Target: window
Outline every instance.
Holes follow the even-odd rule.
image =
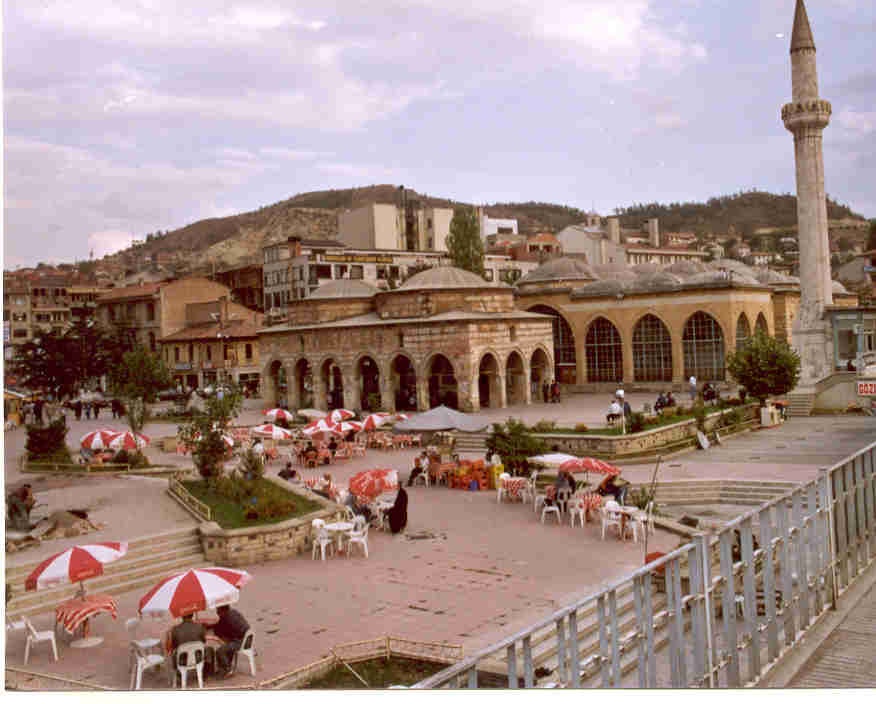
[[[362,265],[354,265],[350,267],[350,279],[363,279],[364,272],[363,269],[364,269]]]
[[[404,348],[404,333],[405,332],[401,331],[398,334],[398,347],[400,348]]]
[[[430,229],[433,227],[433,222],[432,218],[427,218],[427,228]]]
[[[610,382],[619,381],[623,378],[622,345],[620,336],[614,325],[604,317],[599,317],[593,322],[588,330],[585,342],[585,349],[587,360],[587,377],[589,382]]]
[[[376,268],[376,280],[385,280],[387,277],[386,267],[378,265]]]
[[[193,343],[189,343],[188,348],[188,361],[190,362],[194,362],[194,347]]]
[[[212,361],[212,346],[208,344],[206,347],[206,357],[207,361]]]
[[[228,344],[223,344],[223,360],[228,361],[232,359],[232,346]]]
[[[252,344],[248,343],[245,346],[245,356],[247,360],[251,360],[253,355],[252,352],[253,354]]]
[[[511,325],[509,331],[510,339],[511,343],[517,341],[517,330],[516,326]]]
[[[180,360],[180,349],[177,345],[174,348],[174,362],[179,362]]]
[[[3,318],[4,321],[9,321],[10,319],[10,312],[8,309],[4,309]]]
[[[634,326],[633,339],[634,380],[638,382],[652,382],[656,381],[671,382],[672,378],[672,347],[670,334],[664,323],[658,318],[651,314],[646,314]]]
[[[486,269],[484,273],[484,277],[486,281],[492,282],[494,279],[494,271],[491,269]]]
[[[154,321],[155,317],[155,307],[154,303],[150,302],[146,304],[146,321]]]
[[[23,329],[19,328],[13,330],[13,337],[18,338],[27,337],[27,329]]]
[[[149,340],[149,347],[152,352],[155,352],[156,348],[156,338],[154,332],[149,332],[148,338]]]
[[[347,269],[348,269],[347,265],[335,265],[334,270],[334,274],[333,278],[337,279],[341,279],[345,277],[347,273]]]
[[[109,317],[110,321],[115,321],[116,319],[117,312],[116,308],[116,304],[111,304],[109,307]]]

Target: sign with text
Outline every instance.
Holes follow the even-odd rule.
[[[857,381],[857,395],[862,396],[876,396],[876,380],[871,381]]]
[[[327,254],[323,256],[323,261],[327,262],[342,263],[371,263],[390,264],[394,262],[392,256],[370,255],[339,255]]]

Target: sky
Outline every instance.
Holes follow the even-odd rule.
[[[3,21],[4,186],[4,269],[98,258],[156,230],[174,229],[201,219],[249,211],[308,191],[383,183],[402,184],[426,194],[474,203],[545,201],[606,213],[635,203],[699,201],[752,188],[779,193],[795,192],[792,137],[781,124],[780,108],[791,96],[789,45],[795,0],[320,0],[316,2],[288,0],[6,0]],[[876,4],[871,0],[809,0],[807,7],[816,43],[821,97],[832,102],[833,119],[823,135],[827,194],[867,217],[876,217]]]

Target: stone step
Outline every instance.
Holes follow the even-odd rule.
[[[787,411],[788,415],[801,417],[810,415],[815,402],[815,394],[788,394],[786,397],[789,405]]]

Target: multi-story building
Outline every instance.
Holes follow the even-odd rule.
[[[264,302],[263,269],[261,265],[254,264],[239,267],[231,268],[216,272],[211,278],[231,289],[232,301],[251,309],[262,310]]]
[[[31,292],[27,283],[12,277],[4,277],[3,297],[4,307],[3,323],[4,359],[9,362],[16,357],[16,348],[32,339],[31,318]]]
[[[172,373],[175,385],[190,388],[203,388],[227,381],[232,381],[257,392],[259,383],[259,360],[257,331],[263,321],[261,312],[230,302],[226,294],[215,300],[186,304],[184,308],[184,326],[160,340],[161,352],[166,364]]]
[[[184,327],[186,323],[185,306],[191,303],[204,303],[217,300],[222,296],[231,295],[228,287],[201,277],[193,277],[179,280],[145,284],[112,289],[100,295],[97,300],[97,320],[107,327],[117,327],[126,331],[131,342],[140,344],[157,352],[159,340]]]
[[[407,199],[399,206],[394,204],[370,203],[338,215],[338,240],[352,248],[370,250],[389,250],[447,252],[446,241],[453,215],[453,209],[427,206],[416,200]]]

